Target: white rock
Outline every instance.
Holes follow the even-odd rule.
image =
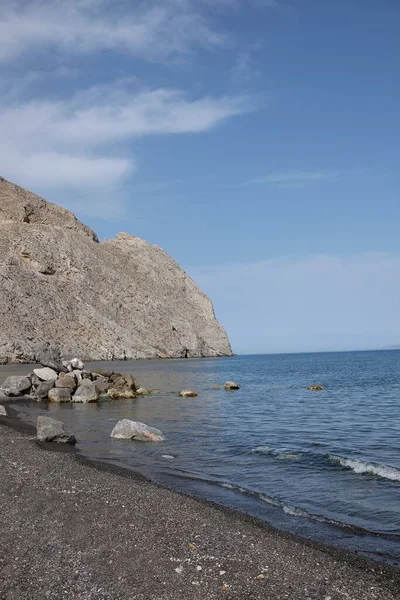
[[[7,412],[4,406],[0,405],[0,416],[7,416]]]
[[[78,370],[82,371],[84,368],[84,363],[78,358],[73,358],[70,362],[71,366],[73,370]]]
[[[57,379],[58,375],[57,375],[56,371],[48,367],[46,367],[42,368],[34,369],[34,374],[42,381],[58,380]]]
[[[161,431],[155,428],[150,427],[142,423],[129,420],[130,419],[123,419],[117,423],[111,433],[111,437],[119,439],[129,439],[138,441],[153,442],[164,441],[165,439]]]

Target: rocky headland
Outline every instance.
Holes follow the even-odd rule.
[[[0,364],[34,362],[38,347],[46,341],[59,345],[63,357],[80,356],[86,360],[117,360],[147,358],[175,358],[231,355],[232,351],[225,331],[216,319],[211,301],[177,263],[162,249],[128,233],[119,233],[116,238],[99,243],[97,235],[70,212],[0,177]]]

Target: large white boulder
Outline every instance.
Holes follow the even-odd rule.
[[[56,371],[54,369],[47,367],[43,367],[45,368],[37,368],[33,371],[36,376],[42,381],[58,380],[57,379],[58,375]]]
[[[160,430],[150,427],[145,424],[127,419],[123,419],[117,423],[111,433],[111,437],[119,439],[128,439],[137,441],[154,442],[164,441],[165,438]]]

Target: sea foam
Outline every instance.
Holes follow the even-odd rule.
[[[338,455],[328,455],[331,461],[339,463],[342,467],[347,468],[358,474],[369,474],[393,481],[397,481],[400,482],[400,470],[390,466],[384,465],[378,463],[366,462],[356,459],[345,458]]]

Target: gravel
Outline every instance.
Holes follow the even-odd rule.
[[[280,532],[246,515],[187,497],[116,468],[88,461],[72,450],[45,451],[33,438],[32,431],[19,431],[2,425],[0,432],[0,599],[5,600],[45,599],[169,600],[192,599],[211,600],[215,598],[261,600],[400,600],[400,571],[357,556]],[[0,417],[0,423],[11,422],[10,417]]]

